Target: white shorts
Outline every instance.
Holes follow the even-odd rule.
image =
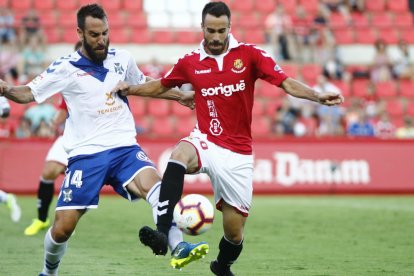
[[[55,141],[51,147],[48,152],[45,160],[48,161],[54,161],[62,164],[65,166],[69,165],[68,164],[68,155],[64,149],[63,146],[63,141],[62,136],[59,136]]]
[[[253,189],[253,155],[246,155],[237,153],[219,146],[207,140],[207,135],[203,134],[196,128],[190,135],[182,140],[190,143],[196,148],[199,159],[199,163],[200,169],[197,173],[208,173],[213,187],[215,201],[217,209],[221,210],[221,205],[223,200],[227,203],[232,206],[240,213],[244,216],[248,216],[249,211],[251,206]]]

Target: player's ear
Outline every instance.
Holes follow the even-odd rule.
[[[83,32],[78,26],[77,28],[77,33],[79,41],[83,42]]]

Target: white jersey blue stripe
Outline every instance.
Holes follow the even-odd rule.
[[[28,84],[31,89],[35,99],[39,103],[60,92],[67,104],[69,116],[66,121],[64,135],[64,147],[70,157],[82,154],[91,154],[114,148],[136,144],[136,133],[134,120],[129,108],[127,98],[110,92],[119,81],[125,81],[131,84],[139,84],[145,82],[145,77],[136,64],[129,52],[122,50],[109,49],[107,59],[101,64],[93,63],[78,51],[54,61],[47,69]]]

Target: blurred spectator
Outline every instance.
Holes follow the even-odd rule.
[[[14,83],[14,80],[17,79],[17,68],[20,57],[18,50],[12,42],[5,37],[3,37],[1,41],[0,50],[1,48],[0,55],[0,79],[4,79],[7,83]]]
[[[291,34],[292,30],[292,19],[290,15],[285,12],[284,6],[281,4],[276,6],[275,11],[267,16],[265,22],[265,29],[266,41],[272,44],[275,48],[276,58],[280,60],[291,60],[291,52],[290,47],[292,47],[292,38]]]
[[[327,9],[325,5],[321,3],[319,3],[316,14],[315,15],[313,19],[313,24],[317,26],[316,27],[326,26],[329,22],[329,18],[330,14],[329,9]]]
[[[303,63],[308,61],[310,56],[314,56],[316,49],[316,44],[318,37],[317,33],[311,31],[312,29],[312,19],[306,12],[306,11],[302,5],[298,5],[295,10],[295,14],[292,18],[293,31],[294,41],[294,53],[295,59]]]
[[[409,4],[409,9],[414,16],[414,0],[408,0]]]
[[[319,124],[317,132],[319,136],[340,136],[344,134],[343,123],[344,109],[340,106],[330,106],[318,105],[316,112],[318,116],[319,120]],[[318,92],[330,92],[341,93],[340,89],[330,82],[328,80],[325,76],[321,75],[318,78],[318,83],[312,88]]]
[[[380,119],[375,123],[375,136],[382,139],[387,139],[394,138],[396,129],[394,125],[390,120],[388,113],[384,112],[380,115]]]
[[[40,122],[40,123],[34,132],[34,136],[44,138],[53,138],[57,135],[56,134],[54,130],[51,126],[51,125],[47,123],[43,118]]]
[[[394,63],[392,68],[394,76],[399,79],[410,79],[414,80],[414,66],[411,62],[410,60],[409,45],[404,40],[400,40],[398,44],[398,56],[395,58]]]
[[[19,139],[31,138],[32,134],[31,122],[29,119],[22,117],[19,122],[19,124],[15,132],[15,137]]]
[[[327,55],[324,60],[323,65],[323,73],[328,79],[335,80],[343,80],[347,82],[351,81],[351,74],[346,71],[341,58],[339,50],[336,44],[334,44],[333,46],[332,44],[330,51],[325,52]]]
[[[47,66],[46,55],[38,36],[31,36],[29,39],[29,43],[24,49],[19,63],[18,70],[21,79],[21,83],[25,83],[28,79],[32,79],[44,71]]]
[[[404,123],[402,127],[397,128],[396,133],[396,137],[402,139],[413,139],[414,137],[414,128],[412,120],[412,118],[408,116],[407,115],[404,119],[403,123]]]
[[[50,100],[45,101],[45,102],[31,106],[25,111],[24,116],[25,118],[30,120],[31,122],[31,127],[33,134],[39,126],[41,122],[41,121],[45,121],[48,125],[52,124],[52,122],[56,112],[56,108],[51,104],[49,102]]]
[[[19,33],[19,40],[21,47],[23,47],[28,44],[31,37],[34,36],[38,37],[38,43],[40,43],[43,47],[46,43],[46,37],[42,27],[40,18],[38,15],[36,10],[32,9],[33,10],[29,10],[27,14],[22,18]]]
[[[346,0],[345,3],[345,4],[350,12],[359,12],[361,13],[365,11],[365,0]],[[393,0],[389,0],[391,1]]]
[[[12,126],[9,123],[8,118],[4,118],[0,117],[0,138],[8,138],[12,136],[13,130]]]
[[[351,123],[348,127],[347,132],[348,136],[355,137],[373,137],[375,136],[375,132],[373,124],[369,121],[364,111],[359,112],[358,120],[355,122]]]
[[[387,51],[387,46],[384,40],[380,39],[375,42],[375,48],[376,52],[370,68],[370,74],[371,80],[375,83],[381,82],[382,81],[387,81],[392,79],[391,65],[392,65],[390,58]]]
[[[4,7],[0,7],[0,41],[6,40],[11,42],[15,42],[16,38],[16,34],[14,28],[14,17],[12,13],[8,9]]]
[[[153,57],[150,61],[150,62],[145,64],[141,66],[140,67],[144,75],[156,79],[161,78],[164,74],[164,66],[160,64],[157,58]]]
[[[299,110],[297,108],[293,107],[287,96],[283,100],[281,105],[276,109],[273,120],[272,125],[272,132],[278,135],[294,135],[295,133],[294,128],[295,130],[295,125],[300,114]]]
[[[349,24],[352,22],[349,6],[347,5],[346,1],[342,0],[320,0],[320,2],[324,5],[322,6],[326,9],[325,13],[339,12],[343,17],[345,21]]]
[[[336,44],[336,40],[330,27],[326,26],[322,26],[318,28],[317,50],[313,59],[312,62],[320,64],[322,66],[329,60],[339,60],[339,52]]]
[[[362,106],[365,111],[365,113],[370,119],[375,117],[379,114],[383,112],[385,109],[385,101],[381,100],[376,92],[376,85],[371,82],[369,82],[366,87],[365,94],[360,98]]]

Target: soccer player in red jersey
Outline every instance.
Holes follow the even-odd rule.
[[[140,85],[129,86],[125,83],[120,83],[112,90],[131,95],[151,96],[160,91],[166,91],[171,87],[179,86],[185,83],[190,83],[195,91],[194,99],[198,124],[192,133],[178,143],[172,153],[162,181],[158,210],[157,231],[145,226],[140,231],[140,239],[143,244],[149,246],[156,255],[167,253],[165,238],[172,223],[173,208],[182,195],[184,178],[185,173],[208,173],[214,190],[215,203],[218,209],[222,211],[224,234],[219,245],[220,250],[216,260],[209,265],[215,275],[233,275],[229,267],[237,260],[242,250],[244,237],[244,227],[251,205],[253,187],[253,162],[251,128],[255,81],[260,78],[279,87],[292,96],[306,99],[326,105],[334,105],[343,103],[343,97],[336,93],[318,93],[311,88],[287,76],[283,71],[266,52],[254,45],[238,42],[230,33],[231,12],[224,2],[210,2],[205,5],[202,14],[202,29],[204,37],[199,49],[181,58],[163,78]],[[180,264],[180,256],[173,255],[171,265]]]

